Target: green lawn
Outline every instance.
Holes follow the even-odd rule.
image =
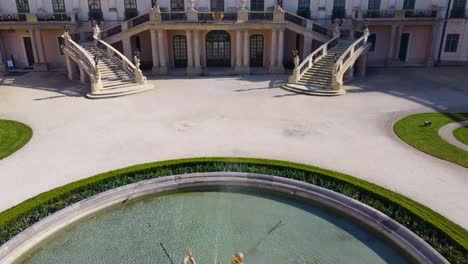
[[[468,127],[461,127],[457,129],[456,128],[453,133],[456,138],[461,142],[467,145],[468,145]]]
[[[0,120],[0,160],[10,155],[25,145],[29,141],[32,136],[32,129],[26,125],[19,122],[14,121],[10,120]]]
[[[417,114],[408,116],[398,121],[394,126],[395,133],[403,140],[410,145],[422,151],[434,156],[460,165],[468,168],[468,152],[448,143],[438,135],[438,130],[443,126],[450,123],[468,120],[468,113],[425,113],[423,114]],[[428,126],[424,126],[423,124],[426,120],[432,122],[432,125]]]

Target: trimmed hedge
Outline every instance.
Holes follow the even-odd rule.
[[[28,126],[22,123],[16,121],[10,120],[0,120],[0,160],[12,154],[21,148],[31,139],[32,135],[32,129]]]
[[[373,184],[348,175],[303,164],[272,160],[244,158],[196,158],[164,161],[133,166],[100,174],[95,176],[74,182],[41,194],[5,211],[0,214],[0,245],[4,243],[23,230],[49,215],[72,204],[101,192],[125,185],[149,179],[165,176],[188,173],[226,171],[258,173],[290,178],[314,184],[343,194],[367,204],[391,217],[411,230],[431,245],[452,263],[468,264],[468,231],[428,208],[401,195]]]
[[[467,121],[468,119],[468,113],[425,113],[406,116],[395,123],[394,130],[398,137],[410,145],[422,151],[431,155],[460,165],[468,168],[468,152],[465,151],[447,142],[439,136],[438,132],[441,127],[454,122]],[[430,126],[424,126],[423,124],[425,120],[433,122]]]

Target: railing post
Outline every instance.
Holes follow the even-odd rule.
[[[249,19],[249,11],[246,9],[239,9],[237,13],[238,13],[237,16],[237,22],[247,22]]]
[[[121,25],[122,32],[124,32],[128,31],[128,24],[129,22],[128,21],[124,21]]]
[[[189,10],[188,12],[187,10],[187,21],[190,22],[196,22],[194,23],[198,22],[198,12],[194,10],[194,11]]]
[[[312,30],[313,28],[313,24],[314,22],[310,20],[306,20],[306,28]]]
[[[35,22],[39,21],[37,19],[37,15],[32,13],[27,13],[26,16],[26,21],[29,22]]]
[[[337,90],[341,90],[342,88],[343,83],[342,79],[342,75],[338,74],[333,74],[332,79],[332,84],[331,82],[332,89]]]
[[[299,81],[300,77],[300,71],[299,67],[296,67],[293,71],[292,75],[289,77],[288,82],[291,83],[297,83]]]
[[[73,24],[77,22],[76,19],[77,21],[76,17],[77,19],[77,12],[72,12],[71,15],[71,23]]]
[[[159,7],[160,6],[155,6],[150,13],[150,21],[157,22],[161,22],[162,20],[161,11]]]
[[[276,23],[284,23],[285,21],[285,12],[276,2],[273,15],[273,22]]]

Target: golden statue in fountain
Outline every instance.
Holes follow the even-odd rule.
[[[244,264],[244,254],[240,252],[239,252],[232,256],[232,259],[231,264]],[[191,248],[189,246],[188,251],[188,255],[183,258],[182,264],[188,264],[189,262],[193,264],[197,264],[196,263],[194,256],[193,256]],[[221,264],[220,262],[219,264]]]

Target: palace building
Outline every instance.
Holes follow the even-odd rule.
[[[221,70],[231,74],[257,74],[284,73],[285,69],[295,69],[290,79],[290,83],[328,87],[339,87],[343,81],[357,72],[363,74],[366,66],[430,66],[436,64],[456,65],[468,64],[468,16],[466,0],[285,0],[281,1],[271,0],[1,0],[0,5],[0,71],[17,70],[51,71],[68,69],[69,78],[79,78],[83,81],[89,81],[97,87],[122,87],[127,80],[129,87],[132,83],[145,84],[145,78],[141,73],[162,75],[173,74],[202,75]],[[292,50],[298,50],[297,63],[293,56]],[[98,27],[93,27],[92,21],[98,21]],[[136,63],[134,53],[138,52]]]

